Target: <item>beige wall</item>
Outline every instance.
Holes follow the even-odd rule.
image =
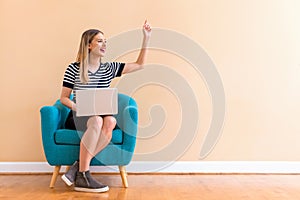
[[[0,43],[1,88],[0,117],[1,124],[0,161],[44,161],[41,140],[39,110],[41,106],[52,104],[59,96],[63,73],[68,63],[74,61],[81,33],[88,28],[100,28],[109,37],[125,31],[140,27],[144,19],[148,18],[152,26],[175,30],[191,38],[203,47],[215,63],[223,82],[226,96],[226,118],[222,135],[214,149],[205,160],[281,160],[298,161],[300,157],[300,129],[298,124],[300,111],[300,78],[300,1],[294,0],[212,0],[194,0],[182,1],[178,0],[152,1],[154,0],[102,1],[90,0],[86,1],[72,0],[52,1],[24,0],[0,0],[0,28],[1,32]],[[175,137],[180,121],[180,106],[172,94],[166,93],[162,87],[151,85],[138,90],[134,95],[140,106],[140,125],[146,125],[149,121],[148,109],[155,103],[163,104],[168,117],[165,126],[158,135],[148,140],[138,140],[136,153],[145,153],[163,148]],[[150,51],[148,61],[171,66],[186,77],[193,89],[199,102],[200,116],[198,133],[192,144],[180,159],[194,161],[199,160],[200,148],[210,123],[212,107],[209,94],[201,77],[196,76],[190,68],[181,68],[189,64],[165,52]],[[137,52],[133,52],[118,59],[126,62],[135,60]],[[154,93],[164,98],[153,98]]]

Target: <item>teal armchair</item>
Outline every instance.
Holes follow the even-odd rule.
[[[70,109],[61,104],[59,100],[52,106],[45,106],[40,109],[41,119],[42,142],[43,142],[44,151],[47,161],[51,166],[55,166],[49,187],[53,188],[60,170],[61,166],[71,166],[75,161],[79,159],[79,148],[80,140],[83,134],[83,132],[65,129],[64,124]],[[117,121],[117,125],[113,131],[112,139],[108,146],[99,153],[92,159],[91,164],[93,166],[112,166],[117,165],[119,168],[123,184],[124,187],[128,187],[127,176],[125,166],[129,164],[132,158],[136,142],[137,126],[138,114],[137,105],[134,99],[124,94],[118,94],[118,113],[115,117]]]

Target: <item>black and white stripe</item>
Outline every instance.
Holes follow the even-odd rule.
[[[73,89],[74,99],[75,101],[76,97],[75,95],[76,95],[75,91],[78,90],[82,90],[96,88],[108,88],[110,85],[111,81],[113,78],[121,76],[123,69],[125,65],[124,63],[115,62],[111,62],[101,63],[101,64],[98,70],[94,73],[88,71],[89,81],[87,84],[83,84],[80,80],[79,63],[75,62],[76,63],[71,63],[66,70],[64,75],[63,86],[66,87]]]

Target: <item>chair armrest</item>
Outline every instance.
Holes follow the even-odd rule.
[[[138,127],[137,123],[138,121],[138,110],[136,106],[126,106],[122,113],[123,125],[122,129],[124,134],[123,146],[122,148],[127,151],[130,152],[134,152],[134,150],[136,142],[136,138]]]
[[[48,150],[49,152],[54,144],[55,146],[54,134],[58,128],[60,120],[60,113],[57,107],[55,106],[45,106],[40,109],[41,119],[41,123],[42,137],[44,149],[47,158]]]

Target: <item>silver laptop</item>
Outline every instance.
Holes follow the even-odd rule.
[[[81,90],[77,90],[76,93],[76,116],[84,116],[105,115],[112,115],[117,114],[118,110],[118,92],[117,88],[94,88],[96,89]]]

